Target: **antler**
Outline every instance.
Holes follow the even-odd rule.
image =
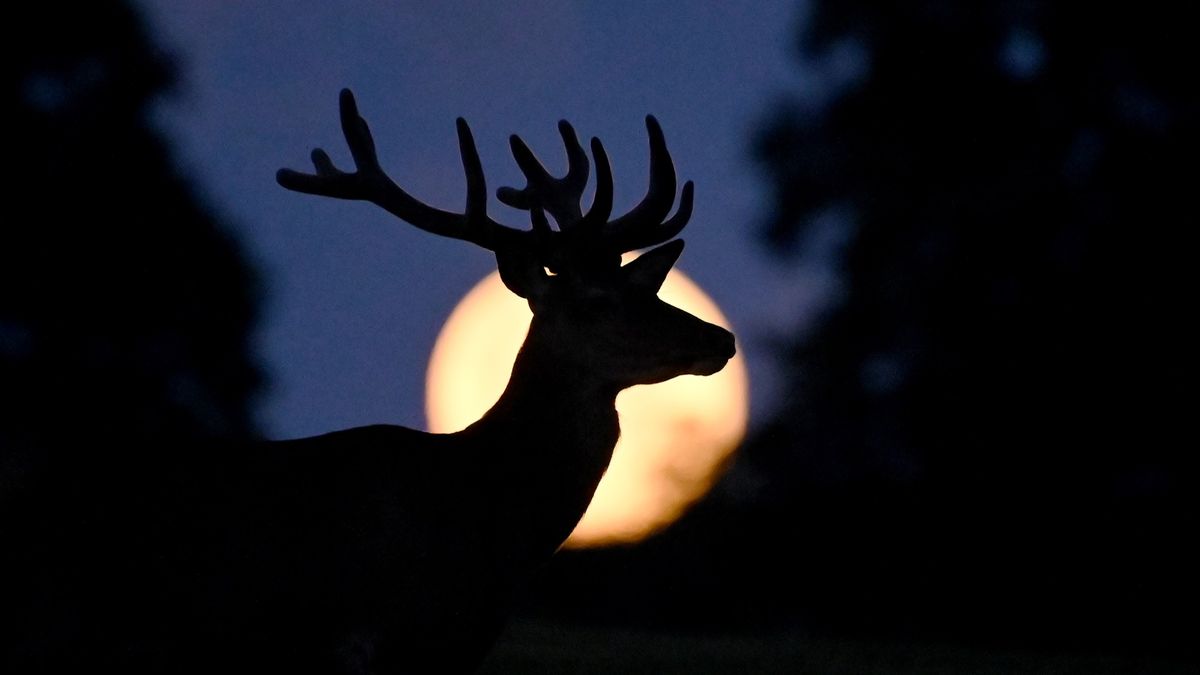
[[[655,245],[673,239],[686,225],[692,213],[694,185],[690,180],[683,184],[678,211],[670,219],[663,221],[670,211],[675,199],[676,174],[661,128],[654,116],[648,115],[646,119],[650,148],[650,174],[648,190],[641,202],[627,213],[606,225],[604,237],[622,253]]]
[[[356,168],[352,173],[337,169],[324,151],[318,148],[312,154],[315,175],[281,168],[276,179],[285,188],[304,193],[337,198],[370,201],[410,224],[433,234],[468,241],[497,253],[514,252],[537,256],[543,265],[557,272],[574,267],[593,268],[605,266],[622,253],[663,243],[678,234],[690,218],[693,202],[693,183],[685,182],[676,214],[663,222],[675,200],[676,174],[659,124],[652,115],[646,118],[650,144],[650,179],[647,193],[640,203],[620,218],[610,221],[613,186],[610,162],[601,142],[594,137],[590,144],[598,178],[592,206],[583,215],[580,203],[589,175],[588,159],[571,126],[563,120],[558,126],[568,155],[568,171],[563,178],[553,178],[519,136],[509,138],[513,154],[528,182],[524,189],[505,187],[497,191],[498,198],[509,206],[530,211],[533,231],[518,230],[499,223],[486,214],[487,187],[480,160],[470,129],[464,119],[457,118],[457,130],[467,185],[466,207],[463,213],[444,211],[417,200],[393,182],[381,168],[368,125],[360,115],[353,94],[346,88],[340,94],[341,126]],[[552,231],[543,213],[551,214],[560,231]]]
[[[559,122],[558,128],[566,149],[568,161],[568,172],[561,180],[552,177],[521,138],[517,135],[510,136],[510,146],[514,157],[528,181],[526,187],[520,190],[510,187],[503,187],[497,190],[497,197],[503,203],[515,208],[532,211],[540,206],[553,217],[562,230],[568,230],[582,218],[580,200],[588,180],[590,168],[588,158],[578,140],[574,130],[569,123],[564,120]],[[601,161],[607,166],[607,156],[600,147]],[[601,171],[599,181],[604,184],[605,172]],[[611,186],[611,174],[606,182]]]
[[[655,245],[671,239],[683,229],[690,217],[693,205],[693,183],[688,181],[684,184],[677,213],[664,222],[675,200],[676,176],[661,127],[653,116],[647,116],[646,121],[650,145],[650,175],[647,193],[638,205],[619,218],[606,223],[612,207],[612,176],[608,157],[600,141],[593,137],[591,147],[597,170],[597,187],[592,207],[586,215],[581,215],[580,200],[588,179],[587,159],[571,125],[563,120],[558,125],[568,156],[568,172],[562,179],[553,178],[520,137],[515,135],[510,138],[512,152],[527,181],[526,187],[520,190],[506,187],[496,191],[500,201],[515,208],[534,211],[543,209],[554,217],[562,232],[587,232],[593,244],[608,252],[622,253]]]
[[[311,154],[316,173],[310,174],[282,168],[277,173],[277,182],[285,188],[304,193],[343,199],[370,201],[410,224],[437,235],[468,241],[493,251],[508,248],[529,246],[530,232],[507,227],[491,219],[486,212],[487,187],[479,156],[469,127],[463,118],[457,118],[457,129],[467,184],[466,212],[460,214],[446,211],[430,206],[414,198],[393,182],[380,166],[368,124],[360,115],[353,95],[347,88],[340,92],[340,110],[341,126],[355,165],[355,172],[345,172],[336,168],[324,150],[317,148]]]

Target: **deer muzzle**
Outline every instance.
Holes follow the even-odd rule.
[[[704,376],[711,375],[723,369],[726,364],[736,353],[735,336],[729,331],[710,324],[702,340],[704,348],[692,365],[688,372],[691,374]]]

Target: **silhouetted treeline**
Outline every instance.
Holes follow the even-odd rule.
[[[864,72],[829,104],[815,109],[782,106],[756,144],[774,195],[766,236],[785,257],[802,246],[812,224],[827,208],[851,231],[841,266],[843,289],[814,336],[794,341],[786,357],[791,395],[773,430],[795,441],[772,440],[780,466],[829,482],[875,478],[1022,491],[1025,497],[1173,495],[1190,479],[1186,436],[1191,248],[1185,245],[1195,218],[1191,192],[1200,111],[1194,86],[1182,71],[1196,54],[1172,3],[1087,7],[1069,3],[907,3],[901,8],[866,2],[819,2],[801,38],[800,50],[810,60],[849,40]]]
[[[580,612],[712,628],[791,622],[814,630],[1077,649],[1188,650],[1194,640],[1197,556],[1190,551],[1197,530],[1195,437],[1190,390],[1194,377],[1193,285],[1198,98],[1189,65],[1197,60],[1194,34],[1179,3],[931,2],[883,3],[858,0],[814,0],[797,33],[796,54],[808,86],[776,105],[753,145],[769,187],[763,238],[783,264],[809,264],[804,251],[819,241],[845,241],[830,260],[839,284],[815,326],[800,336],[776,336],[786,389],[782,408],[746,447],[740,467],[761,484],[734,504],[715,499],[645,548],[565,557],[545,591],[552,606],[579,592],[595,604]]]
[[[250,402],[260,377],[249,356],[248,340],[256,306],[255,278],[234,241],[181,175],[152,119],[152,106],[174,83],[172,60],[150,40],[138,15],[124,2],[101,0],[68,6],[26,2],[8,23],[9,47],[5,71],[5,211],[0,233],[0,548],[6,633],[0,654],[48,654],[83,667],[137,662],[139,654],[114,657],[93,641],[116,635],[126,641],[157,621],[153,602],[167,603],[185,584],[152,575],[167,572],[169,555],[188,556],[188,551],[154,551],[145,545],[176,525],[154,521],[162,506],[143,499],[165,476],[182,446],[200,439],[235,439],[253,435]]]
[[[1185,66],[1197,53],[1177,3],[1097,4],[1065,3],[818,2],[797,43],[802,58],[818,60],[840,48],[854,66],[826,106],[782,105],[755,145],[775,196],[765,236],[784,257],[801,248],[821,215],[849,230],[840,268],[842,288],[813,335],[792,340],[782,356],[790,381],[786,406],[753,447],[751,460],[775,480],[776,498],[803,504],[814,487],[878,502],[863,515],[872,522],[906,516],[876,533],[896,538],[894,550],[868,550],[880,568],[904,568],[882,597],[900,600],[896,620],[941,607],[928,621],[958,630],[971,626],[1050,641],[1180,638],[1195,584],[1188,532],[1195,530],[1196,465],[1188,399],[1194,341],[1190,339],[1192,191],[1200,106]]]
[[[4,500],[20,494],[55,455],[70,454],[78,457],[123,455],[178,438],[234,438],[251,434],[249,403],[259,376],[249,359],[247,343],[256,305],[253,274],[233,241],[176,170],[167,145],[153,125],[152,107],[174,82],[173,61],[148,38],[140,19],[126,3],[104,0],[70,10],[32,4],[18,26],[23,38],[8,60],[6,82],[8,191],[0,245],[0,387],[4,400],[0,429]]]
[[[101,1],[63,11],[33,5],[19,26],[24,38],[9,59],[6,155],[10,172],[0,260],[3,294],[0,298],[0,342],[6,404],[3,433],[23,442],[44,442],[66,435],[150,438],[175,434],[219,436],[246,434],[250,428],[248,401],[258,381],[246,347],[256,301],[252,274],[234,242],[175,169],[167,147],[152,123],[152,105],[173,83],[172,61],[149,40],[139,19],[123,2]]]

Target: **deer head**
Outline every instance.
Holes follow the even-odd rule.
[[[568,159],[568,172],[561,178],[552,177],[518,135],[510,137],[511,150],[528,183],[523,189],[504,187],[496,192],[501,203],[530,212],[532,230],[520,230],[500,224],[487,214],[487,186],[471,132],[464,119],[457,119],[460,152],[468,183],[465,212],[453,213],[423,204],[394,183],[380,167],[371,133],[349,90],[342,90],[340,100],[341,125],[355,165],[354,172],[339,171],[322,149],[313,150],[314,175],[281,168],[276,177],[282,187],[309,194],[371,202],[424,231],[470,242],[494,252],[502,280],[511,291],[527,300],[535,316],[524,349],[575,373],[586,373],[617,389],[662,381],[683,374],[707,375],[719,371],[735,352],[733,334],[659,300],[657,292],[682,250],[684,241],[674,238],[686,224],[692,211],[693,184],[685,182],[676,214],[667,218],[675,199],[676,177],[660,126],[652,116],[646,119],[650,143],[650,183],[646,196],[627,214],[611,220],[612,176],[607,154],[598,138],[590,140],[597,180],[591,207],[584,213],[580,201],[589,179],[589,160],[572,127],[565,121],[558,124]],[[622,267],[621,254],[654,246],[659,246]],[[547,215],[554,219],[557,229],[551,227]]]

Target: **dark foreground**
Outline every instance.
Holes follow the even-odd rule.
[[[709,636],[657,633],[596,626],[565,625],[528,619],[513,621],[479,672],[485,675],[519,673],[527,675],[569,673],[578,675],[601,674],[695,675],[737,673],[808,675],[1019,675],[1193,674],[1196,665],[1142,655],[1123,654],[1042,652],[1026,649],[990,649],[932,643],[908,644],[897,642],[820,638],[789,631],[743,636]]]

